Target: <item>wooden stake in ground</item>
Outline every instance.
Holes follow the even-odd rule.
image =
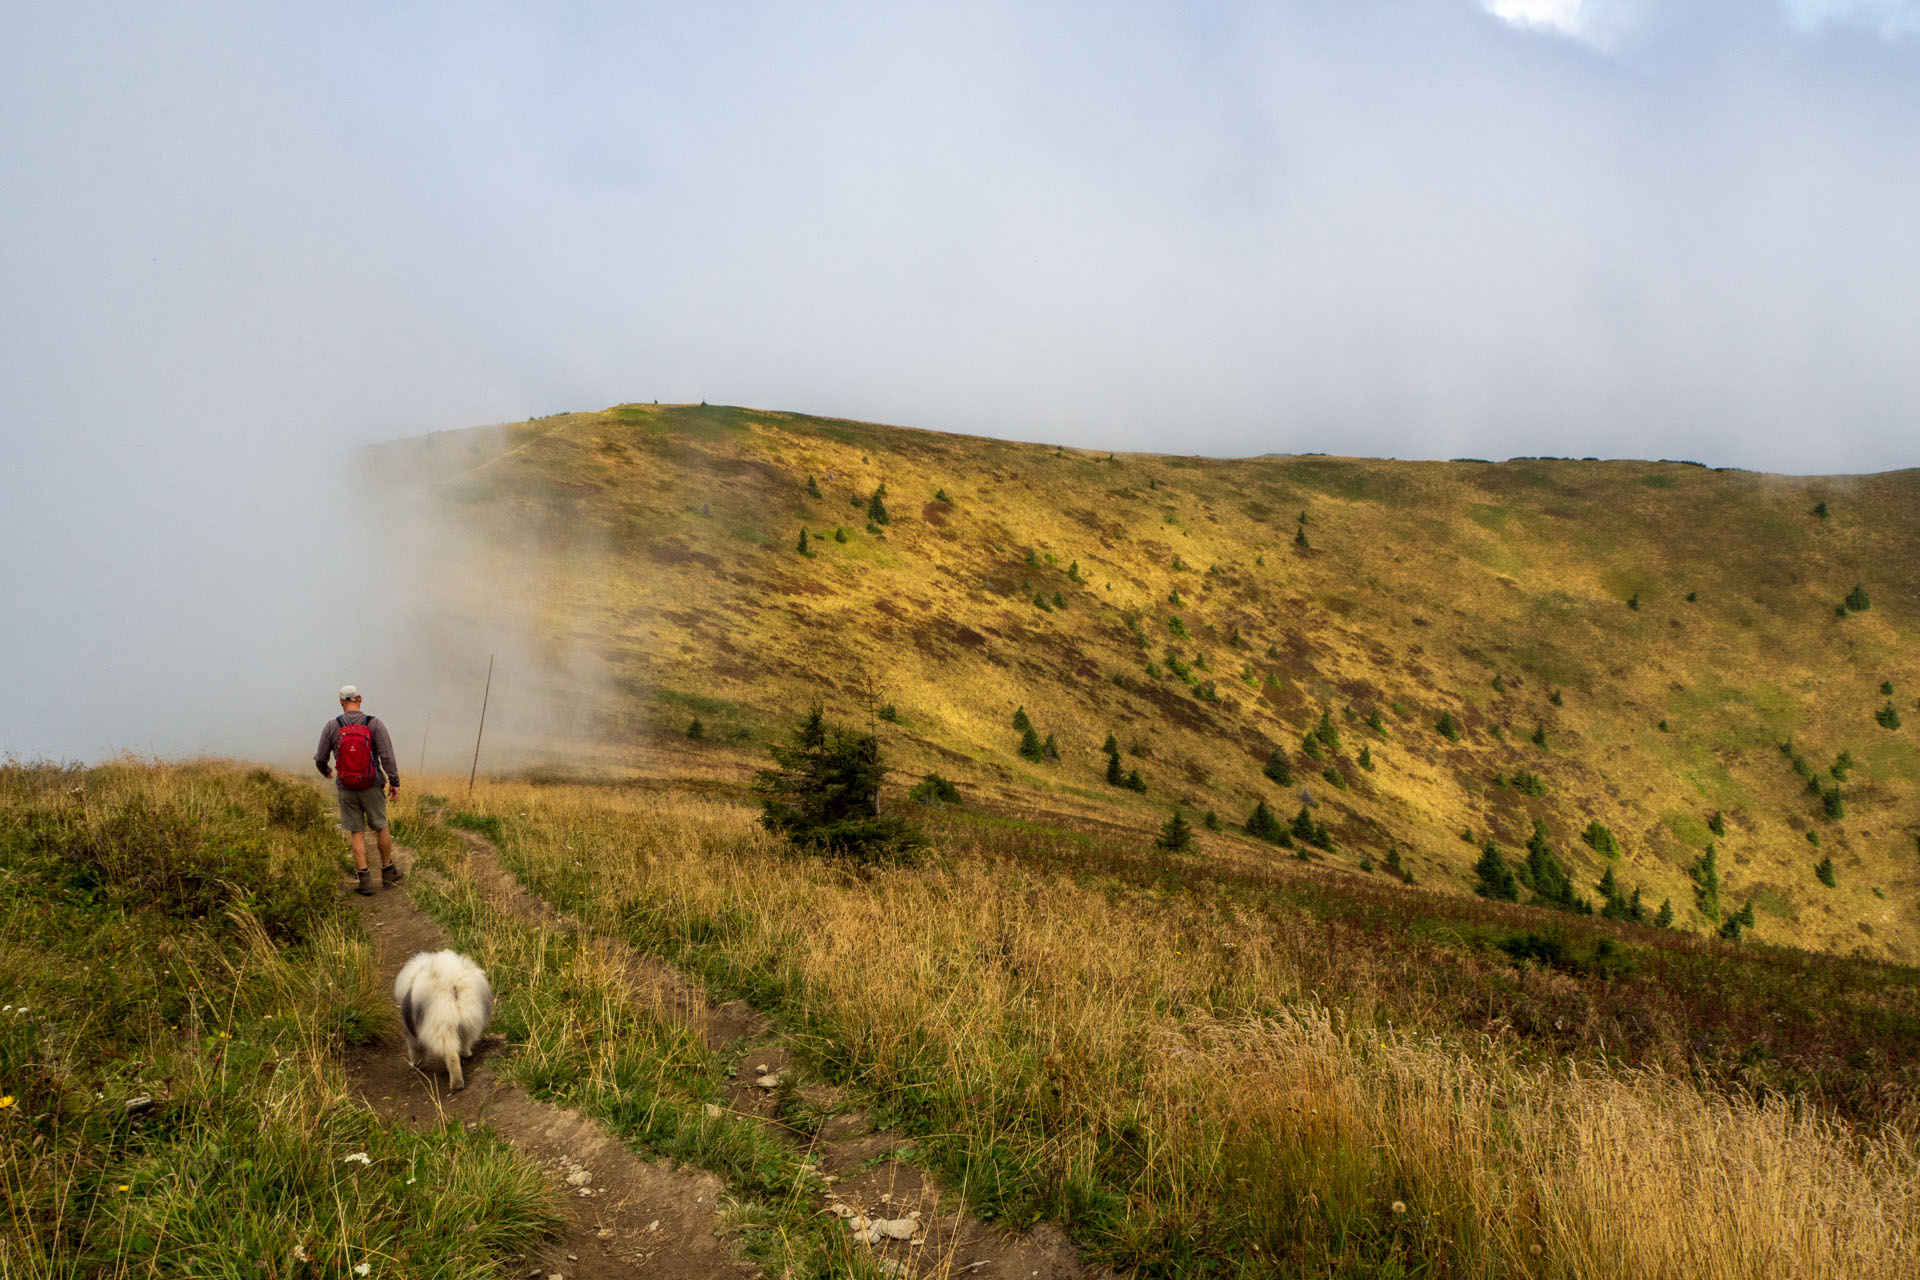
[[[490,654],[488,671],[485,689],[483,693],[483,705],[478,729],[476,733],[476,744],[472,767],[470,773],[468,797],[470,798],[477,772],[477,764],[484,727],[485,716],[490,693],[491,674],[494,662],[494,655]]]
[[[420,756],[420,764],[416,776],[416,787],[418,784],[418,778],[424,775],[424,765],[428,736],[431,724],[431,714],[429,710],[423,730],[422,746]]]

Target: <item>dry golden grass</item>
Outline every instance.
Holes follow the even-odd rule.
[[[935,768],[993,806],[1155,829],[1173,803],[1239,820],[1261,799],[1292,808],[1259,771],[1270,745],[1288,746],[1349,859],[1398,843],[1424,884],[1466,891],[1475,850],[1456,838],[1463,827],[1516,847],[1540,816],[1588,896],[1606,864],[1576,840],[1591,818],[1606,822],[1626,844],[1618,876],[1702,931],[1687,875],[1713,812],[1727,815],[1720,849],[1730,905],[1754,899],[1763,940],[1920,961],[1919,669],[1909,640],[1920,590],[1919,473],[1800,480],[1661,463],[1554,460],[1418,463],[1301,456],[1226,461],[1092,453],[743,409],[632,405],[385,447],[370,459],[400,501],[440,513],[479,547],[469,581],[434,560],[429,571],[476,619],[521,596],[564,730],[499,740],[498,751],[618,770],[646,752],[644,773],[741,779],[764,760],[763,744],[815,696],[842,719],[859,714],[868,689],[898,706],[901,724],[879,726],[904,781]],[[1843,822],[1826,821],[1775,747],[1790,735],[1822,770],[1844,748],[1858,758]],[[1324,707],[1342,724],[1349,791],[1329,789],[1296,746]],[[1109,730],[1140,749],[1146,799],[1104,787],[1098,746]],[[1015,706],[1059,739],[1063,761],[1043,767],[1016,758]],[[1163,669],[1169,645],[1216,687],[1220,702],[1202,702]],[[893,522],[875,536],[857,508],[884,481]],[[1541,773],[1549,793],[1534,799],[1491,784],[1519,768]],[[1833,607],[1857,581],[1873,594],[1873,609],[1839,620]],[[1898,732],[1874,724],[1886,680],[1907,720]],[[1458,746],[1431,731],[1443,709],[1466,726]],[[1813,864],[1830,852],[1841,872],[1837,889],[1815,882]],[[801,527],[825,535],[803,559],[792,548]],[[709,740],[690,748],[680,734],[698,715]],[[1372,742],[1375,770],[1354,764],[1360,743]],[[1311,548],[1293,541],[1303,511]],[[1378,711],[1384,738],[1361,724]]]
[[[502,819],[509,858],[528,881],[590,920],[772,1003],[825,1062],[931,1127],[928,1151],[977,1179],[974,1190],[1070,1219],[1086,1244],[1125,1265],[1180,1267],[1209,1256],[1247,1274],[1337,1263],[1445,1275],[1644,1277],[1898,1277],[1920,1270],[1920,1149],[1910,1135],[1859,1131],[1809,1108],[1723,1096],[1656,1072],[1610,1073],[1588,1063],[1531,1061],[1506,1044],[1393,1026],[1363,999],[1332,1006],[1314,993],[1319,964],[1309,936],[1197,909],[1184,898],[1126,897],[1005,862],[958,858],[942,868],[854,875],[779,851],[742,806],[667,794],[487,784],[472,807]]]

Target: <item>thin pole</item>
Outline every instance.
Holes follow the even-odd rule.
[[[494,662],[494,655],[490,654],[488,672],[479,727],[476,734],[476,744],[472,767],[470,771],[469,790],[468,795],[470,799],[477,771],[477,764],[484,727],[484,723],[490,691],[491,674]]]
[[[426,718],[426,723],[423,733],[420,761],[420,767],[415,777],[424,776],[424,762],[428,737],[431,723],[431,712],[429,711]]]

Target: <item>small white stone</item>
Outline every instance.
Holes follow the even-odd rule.
[[[579,1168],[568,1174],[565,1180],[569,1185],[583,1187],[590,1184],[593,1176],[589,1170],[583,1168]]]
[[[848,1222],[850,1230],[857,1234],[862,1233],[866,1230],[869,1224],[869,1220],[865,1216],[855,1215]]]
[[[654,1232],[658,1230],[660,1226],[660,1220],[656,1219],[656,1220],[651,1221],[646,1229],[649,1232]]]
[[[769,1073],[759,1077],[755,1082],[758,1087],[765,1090],[772,1090],[778,1086],[781,1078],[778,1073]]]
[[[910,1218],[903,1218],[885,1221],[881,1225],[887,1235],[894,1239],[901,1240],[910,1239],[916,1232],[918,1228],[917,1222]]]
[[[720,1117],[724,1112],[724,1108],[715,1103],[709,1103],[704,1105],[704,1112],[707,1117],[712,1118]]]
[[[837,1202],[831,1205],[831,1211],[843,1219],[852,1217],[856,1213],[851,1206]]]

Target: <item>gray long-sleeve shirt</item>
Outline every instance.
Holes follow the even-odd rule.
[[[375,717],[359,712],[348,712],[337,718],[328,720],[323,730],[314,761],[322,776],[333,777],[332,761],[339,739],[340,719],[349,724],[369,723],[371,727],[378,774],[390,785],[398,788],[399,780],[396,760],[390,735],[385,725]],[[375,785],[382,783],[377,779]]]

